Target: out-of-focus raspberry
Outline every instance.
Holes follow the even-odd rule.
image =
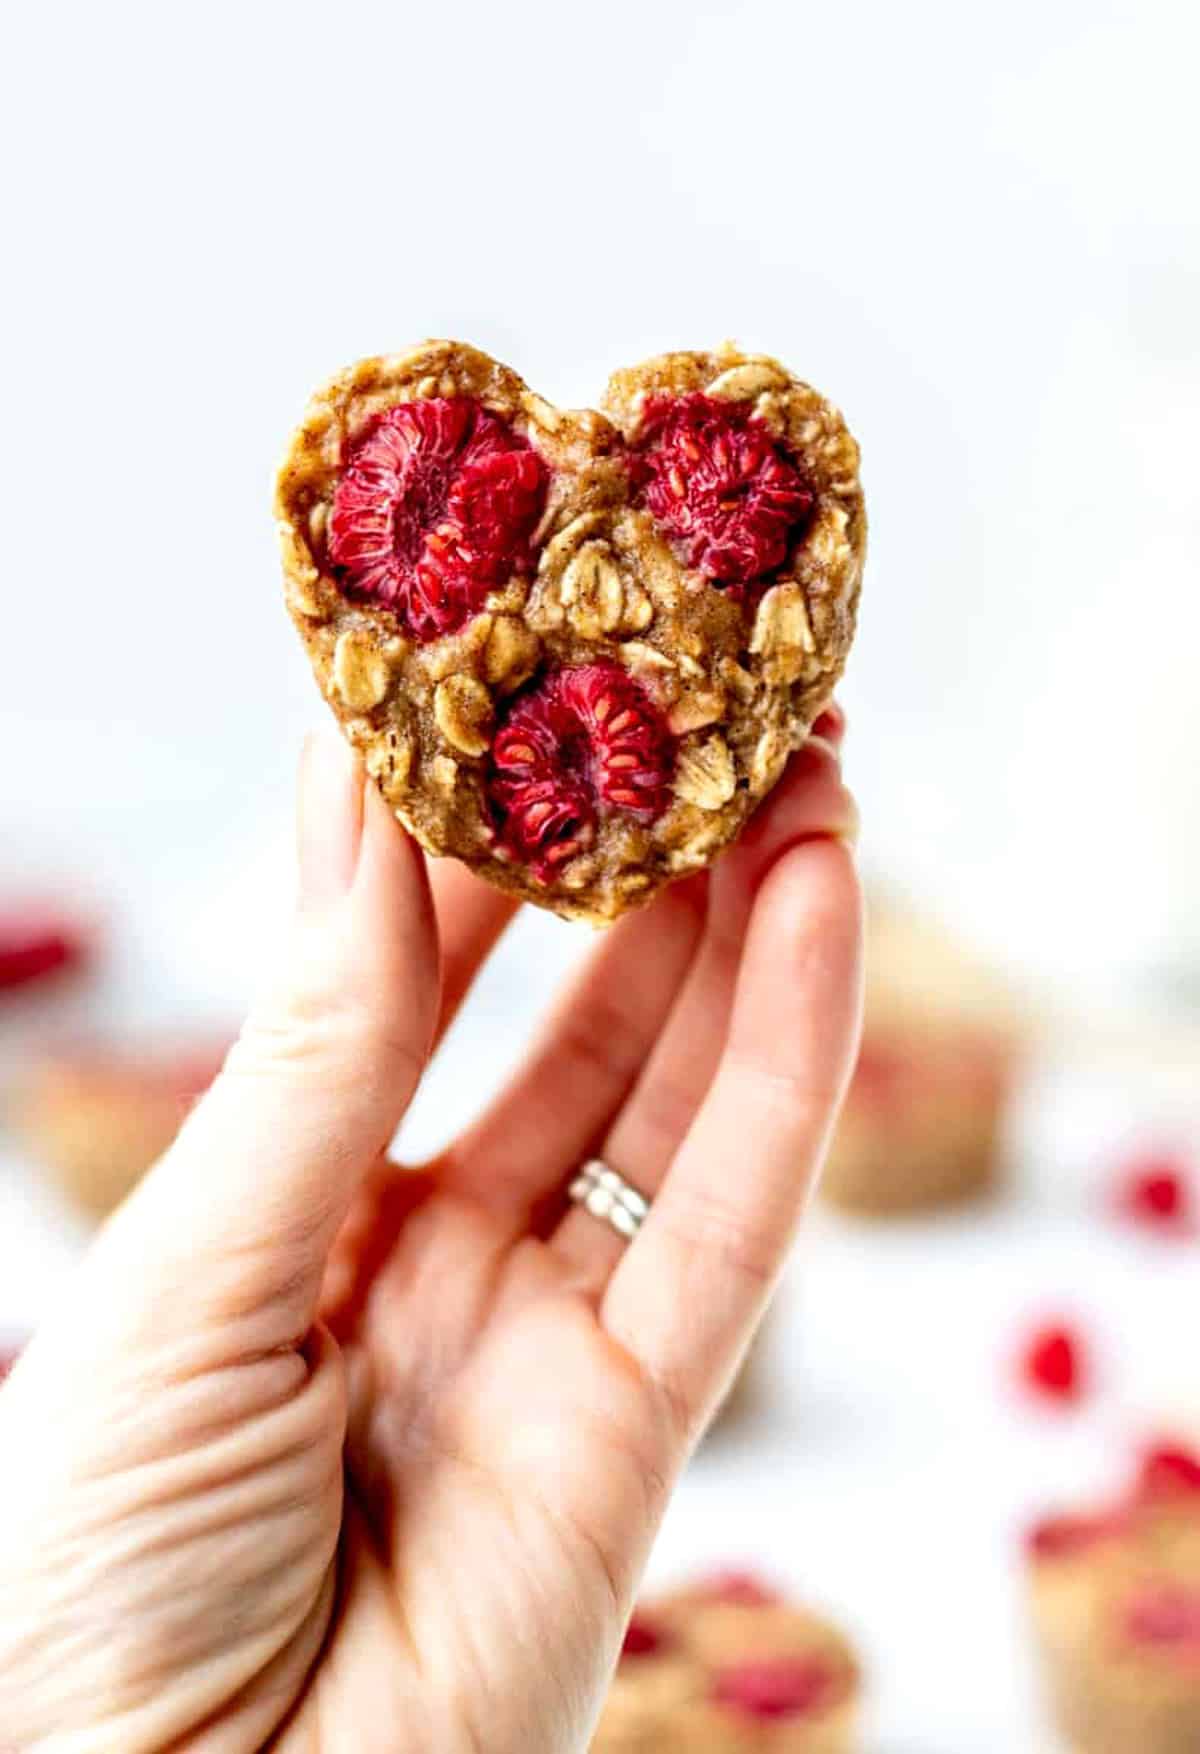
[[[1038,1328],[1029,1336],[1020,1353],[1018,1363],[1021,1382],[1030,1393],[1045,1401],[1061,1404],[1076,1403],[1083,1398],[1089,1386],[1090,1373],[1085,1343],[1078,1330],[1063,1323],[1049,1323]]]
[[[1123,1617],[1126,1634],[1135,1642],[1160,1648],[1193,1661],[1200,1661],[1200,1591],[1166,1580],[1145,1585],[1126,1603]]]
[[[1026,1536],[1026,1549],[1034,1558],[1061,1558],[1072,1557],[1121,1532],[1127,1525],[1127,1518],[1120,1510],[1093,1513],[1067,1514],[1045,1517],[1031,1527]]]
[[[90,934],[78,922],[34,902],[24,904],[0,903],[0,993],[29,986],[57,974],[81,968],[88,959],[91,949]]]
[[[784,1660],[758,1659],[724,1667],[714,1677],[711,1695],[715,1702],[755,1719],[774,1720],[799,1716],[822,1709],[829,1703],[836,1679],[828,1666],[816,1656]]]
[[[635,1660],[659,1654],[668,1642],[662,1628],[643,1613],[635,1612],[629,1622],[622,1645],[621,1660]]]
[[[1135,1491],[1138,1498],[1145,1499],[1158,1499],[1180,1494],[1200,1494],[1200,1457],[1182,1445],[1170,1443],[1153,1445],[1143,1454]]]
[[[1187,1235],[1195,1233],[1195,1189],[1192,1165],[1181,1155],[1151,1153],[1135,1158],[1121,1167],[1115,1180],[1113,1202],[1116,1211],[1126,1219],[1163,1234]]]

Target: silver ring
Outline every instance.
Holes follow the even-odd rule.
[[[585,1208],[591,1215],[608,1224],[625,1240],[633,1239],[649,1211],[649,1200],[602,1160],[592,1159],[583,1164],[567,1190],[569,1199]]]

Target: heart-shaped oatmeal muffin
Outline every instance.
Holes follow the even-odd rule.
[[[866,539],[857,447],[835,408],[773,360],[736,351],[669,354],[613,375],[600,413],[556,411],[506,367],[467,345],[433,340],[402,355],[364,360],[320,390],[292,442],[276,486],[288,604],[324,693],[395,813],[430,853],[457,857],[506,890],[570,917],[609,921],[674,878],[706,865],[735,837],[831,696],[851,643]]]

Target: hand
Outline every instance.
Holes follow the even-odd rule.
[[[839,781],[834,715],[712,875],[678,885],[607,933],[511,1088],[437,1161],[420,1172],[395,1168],[383,1155],[444,1027],[512,908],[457,865],[427,865],[332,732],[309,745],[301,781],[299,910],[286,981],[256,1013],[173,1147],[106,1227],[0,1395],[0,1748],[71,1754],[238,1753],[268,1746],[297,1754],[555,1754],[585,1746],[654,1532],[684,1460],[740,1360],[775,1279],[828,1136],[852,1060],[858,1013],[859,903],[850,852],[854,810]],[[656,1201],[632,1246],[561,1196],[579,1160],[597,1151]]]

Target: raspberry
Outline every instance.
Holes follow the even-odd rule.
[[[1200,1457],[1183,1447],[1172,1444],[1161,1444],[1151,1448],[1144,1454],[1139,1472],[1135,1493],[1139,1499],[1159,1499],[1181,1493],[1200,1493]]]
[[[1200,1660],[1200,1592],[1166,1582],[1146,1586],[1127,1603],[1124,1620],[1128,1636],[1137,1642],[1168,1647],[1179,1654]]]
[[[82,935],[74,925],[34,906],[28,910],[12,909],[0,916],[0,991],[32,984],[52,974],[76,967],[86,960],[87,946]]]
[[[418,400],[386,409],[357,442],[334,495],[329,524],[329,554],[341,587],[349,597],[373,600],[396,611],[411,634],[422,643],[459,629],[481,606],[489,591],[529,564],[528,540],[541,512],[546,482],[544,465],[529,445],[470,397]]]
[[[498,827],[499,849],[528,863],[536,879],[547,882],[557,867],[591,841],[598,809],[609,808],[649,823],[666,807],[673,753],[671,741],[645,692],[618,664],[603,662],[559,671],[519,696],[493,743],[487,789]]]
[[[16,1362],[18,1355],[17,1351],[0,1348],[0,1384],[2,1384]]]
[[[667,1641],[661,1629],[647,1617],[635,1612],[628,1625],[621,1649],[621,1660],[635,1660],[658,1654],[664,1647]]]
[[[1035,1558],[1052,1558],[1069,1557],[1086,1550],[1100,1541],[1121,1532],[1126,1520],[1117,1512],[1102,1512],[1093,1514],[1066,1514],[1043,1519],[1030,1529],[1026,1537],[1027,1551]]]
[[[1029,1339],[1019,1361],[1021,1377],[1026,1387],[1041,1398],[1062,1403],[1078,1401],[1085,1391],[1087,1374],[1082,1340],[1075,1331],[1064,1325],[1051,1324],[1037,1330]]]
[[[794,1659],[753,1660],[719,1670],[713,1681],[712,1698],[718,1703],[757,1719],[771,1720],[799,1716],[822,1708],[830,1699],[834,1678],[827,1664],[814,1656]]]
[[[659,397],[646,405],[644,446],[635,457],[632,471],[649,510],[679,546],[686,563],[720,584],[743,585],[782,565],[790,543],[812,511],[813,497],[793,465],[780,454],[768,430],[742,407],[695,393],[676,399]]]
[[[767,1607],[778,1603],[781,1599],[777,1591],[751,1573],[737,1569],[715,1574],[698,1585],[695,1593],[707,1602],[750,1607]]]
[[[1162,1232],[1187,1233],[1193,1228],[1193,1195],[1189,1166],[1179,1158],[1165,1154],[1149,1154],[1133,1161],[1125,1167],[1119,1176],[1114,1195],[1115,1208],[1120,1214],[1133,1221]]]

